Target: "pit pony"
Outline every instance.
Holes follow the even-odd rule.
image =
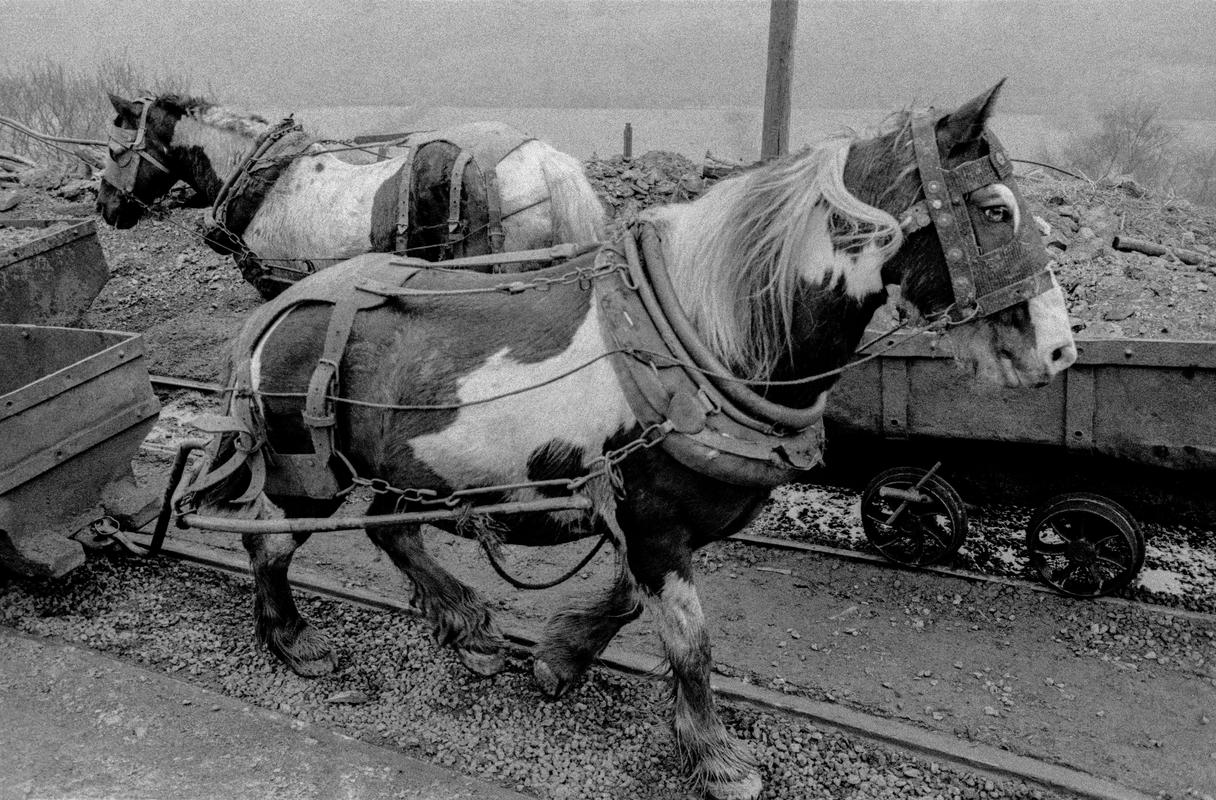
[[[178,179],[190,185],[212,206],[207,240],[217,251],[234,256],[245,277],[268,296],[307,273],[368,251],[396,251],[430,260],[545,248],[555,244],[603,240],[604,211],[578,160],[501,123],[483,122],[392,137],[370,137],[376,144],[322,141],[310,136],[289,119],[277,124],[200,100],[171,95],[129,100],[110,95],[116,113],[97,204],[104,221],[121,229],[135,225],[150,202],[166,194]]]
[[[180,496],[196,516],[240,513],[256,585],[255,616],[259,639],[300,675],[334,671],[337,657],[321,632],[300,617],[286,577],[293,554],[355,484],[373,488],[365,529],[413,585],[416,605],[471,670],[487,675],[503,667],[502,638],[483,599],[430,558],[410,511],[455,505],[468,511],[446,527],[487,544],[543,545],[596,536],[609,538],[620,556],[617,579],[603,595],[553,615],[534,654],[534,674],[543,693],[557,697],[575,683],[622,626],[645,610],[652,614],[672,673],[675,743],[701,787],[720,800],[756,799],[762,784],[759,771],[719,718],[710,685],[711,644],[691,565],[694,550],[736,532],[752,518],[774,484],[797,479],[821,461],[821,411],[836,370],[850,361],[869,320],[892,284],[927,324],[954,339],[958,360],[979,377],[1010,387],[1043,386],[1077,357],[1063,298],[1005,152],[986,126],[999,86],[953,111],[899,112],[876,137],[831,141],[726,179],[692,202],[650,209],[622,239],[573,261],[514,276],[459,273],[384,254],[363,255],[303,280],[254,313],[233,347],[230,414],[213,424],[212,459]],[[478,514],[478,505],[507,504],[516,514]],[[545,504],[566,501],[569,507],[547,512]]]

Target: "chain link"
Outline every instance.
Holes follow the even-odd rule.
[[[344,490],[344,495],[357,487],[364,487],[377,496],[391,495],[396,497],[396,510],[406,506],[445,506],[450,508],[469,503],[475,511],[472,499],[481,495],[500,494],[521,489],[561,488],[574,495],[591,481],[600,477],[607,477],[619,495],[623,485],[618,466],[633,453],[658,446],[674,428],[670,420],[645,426],[638,436],[621,446],[605,453],[592,461],[590,471],[583,475],[569,479],[549,479],[462,489],[443,495],[432,489],[413,487],[396,487],[383,478],[366,478],[356,475],[350,479],[351,486]]]

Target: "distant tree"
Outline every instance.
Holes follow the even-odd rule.
[[[1098,128],[1096,132],[1079,135],[1066,150],[1063,157],[1095,180],[1128,173],[1147,185],[1157,183],[1174,158],[1180,131],[1163,120],[1161,103],[1143,95],[1137,95],[1102,110],[1097,116]]]

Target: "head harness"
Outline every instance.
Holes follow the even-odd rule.
[[[109,154],[103,174],[104,180],[124,193],[130,194],[134,193],[138,172],[139,159],[146,160],[163,172],[170,173],[169,169],[156,157],[150,153],[146,139],[147,117],[155,98],[144,97],[137,100],[142,106],[136,130],[134,131],[115,125],[111,126],[109,137]]]
[[[965,202],[966,196],[977,189],[1000,182],[1013,192],[1016,204],[1021,205],[1021,197],[1014,183],[1008,180],[1012,175],[1012,163],[994,133],[985,129],[980,139],[987,149],[987,154],[948,170],[942,166],[935,133],[936,124],[944,115],[929,111],[913,113],[911,120],[912,142],[925,200],[912,205],[902,215],[901,228],[907,235],[932,223],[936,230],[952,283],[954,300],[949,312],[951,322],[958,324],[982,316],[990,315],[1049,290],[1055,285],[1053,275],[1047,264],[1049,260],[1034,224],[1022,224],[1011,242],[981,253]]]

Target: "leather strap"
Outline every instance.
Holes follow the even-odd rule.
[[[398,185],[397,216],[394,241],[394,253],[404,254],[409,246],[410,199],[412,194],[413,166],[416,149],[408,147],[404,156],[402,166],[398,174]]]
[[[320,463],[328,465],[335,452],[336,415],[334,405],[329,397],[337,392],[340,382],[340,364],[347,345],[355,317],[360,307],[360,290],[356,286],[335,304],[332,311],[321,356],[311,376],[306,395],[302,420],[308,428],[314,451]]]
[[[462,225],[461,208],[465,170],[473,159],[473,154],[467,150],[462,150],[457,157],[451,168],[447,228],[448,239],[447,258],[455,258],[458,254],[458,248],[463,253],[464,248],[460,246],[464,237],[466,225]]]
[[[503,253],[505,235],[502,225],[501,197],[499,191],[496,172],[496,165],[492,165],[483,170],[488,216],[488,235],[491,253]]]
[[[935,226],[951,278],[956,309],[963,313],[969,313],[975,303],[976,294],[971,265],[979,258],[979,250],[971,234],[965,211],[961,220],[956,217],[951,201],[950,184],[940,162],[935,130],[938,117],[931,113],[913,114],[911,125],[914,149],[927,211]],[[961,195],[957,197],[961,205],[964,199]],[[964,231],[961,222],[967,223]]]

